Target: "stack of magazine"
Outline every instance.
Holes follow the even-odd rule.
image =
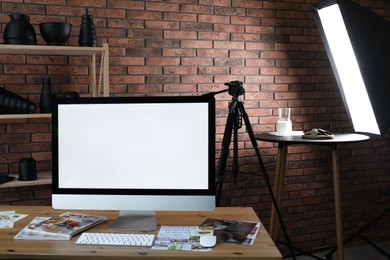
[[[71,212],[67,212],[60,215],[51,218],[45,217],[36,217],[14,237],[14,239],[37,240],[69,240],[75,235],[83,231],[103,222],[107,220],[107,217],[103,216],[84,214]]]

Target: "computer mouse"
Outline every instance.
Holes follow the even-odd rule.
[[[200,245],[204,247],[213,247],[215,246],[217,241],[217,237],[213,235],[208,235],[206,236],[200,236]]]

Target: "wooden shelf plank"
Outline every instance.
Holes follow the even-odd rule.
[[[37,177],[38,177],[37,180],[31,181],[21,181],[17,180],[18,176],[14,175],[10,175],[16,177],[16,179],[2,184],[0,184],[0,189],[3,188],[10,188],[19,187],[32,186],[45,185],[52,184],[52,177],[51,172],[38,172]]]
[[[37,118],[51,118],[51,114],[0,114],[0,119],[20,119]]]
[[[91,47],[69,46],[60,46],[38,45],[18,45],[4,44],[0,44],[0,54],[19,54],[23,55],[27,54],[32,55],[90,55],[104,52],[106,47]]]

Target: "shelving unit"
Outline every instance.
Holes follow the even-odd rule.
[[[29,45],[18,45],[0,44],[0,54],[7,55],[35,55],[58,56],[90,56],[90,61],[89,65],[90,69],[89,72],[91,79],[90,83],[91,87],[91,97],[109,96],[109,49],[108,44],[104,43],[102,47],[90,47],[68,46]],[[6,183],[0,184],[0,188],[6,188],[41,185],[51,184],[51,172],[38,172],[38,180],[26,182],[15,180]],[[14,114],[0,115],[0,120],[13,119],[51,118],[51,114]],[[100,69],[98,74],[96,68],[96,56],[101,55],[100,64]],[[97,84],[96,78],[97,74],[99,79]]]

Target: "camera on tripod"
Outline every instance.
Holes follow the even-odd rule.
[[[243,86],[243,82],[239,81],[233,81],[223,84],[229,87],[228,92],[231,95],[235,97],[237,97],[244,94],[245,92],[245,90]]]

